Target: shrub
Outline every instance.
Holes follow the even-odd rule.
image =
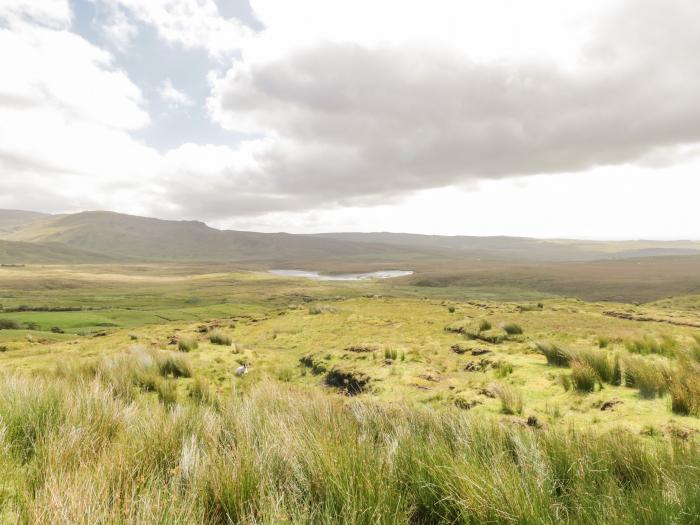
[[[501,409],[504,414],[522,414],[524,404],[521,392],[514,386],[499,383],[494,385],[492,389],[493,392],[501,402]]]
[[[178,350],[182,352],[189,352],[198,348],[198,341],[194,338],[183,338],[178,341]]]
[[[448,307],[449,314],[450,313],[454,313],[456,309],[455,308],[454,306],[452,306]]]
[[[8,351],[8,347],[4,345],[0,345],[0,353],[3,353]]]
[[[536,344],[538,351],[544,355],[547,361],[547,364],[551,366],[565,367],[569,366],[570,357],[568,351],[567,351],[552,343],[546,342],[537,342]]]
[[[8,319],[0,319],[0,330],[4,329],[11,330],[17,330],[21,328],[19,324],[16,321]]]
[[[514,323],[508,323],[503,326],[503,330],[509,335],[519,335],[523,334],[523,330],[522,329],[518,324]]]
[[[594,369],[586,363],[576,360],[571,360],[571,367],[572,371],[571,376],[572,383],[578,392],[594,392],[596,384],[600,381],[598,375]]]
[[[65,333],[63,329],[57,326],[55,326],[50,329],[50,331],[53,333],[59,334],[63,334]]]
[[[211,343],[216,345],[227,346],[231,346],[232,340],[230,336],[218,330],[214,330],[216,331],[211,332],[209,338]]]

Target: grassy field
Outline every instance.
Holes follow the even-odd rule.
[[[0,467],[9,474],[0,481],[0,515],[5,522],[48,523],[478,523],[690,523],[698,521],[700,455],[696,438],[700,427],[700,318],[692,295],[641,305],[587,302],[505,285],[494,289],[416,286],[414,278],[359,282],[327,282],[282,278],[225,266],[99,265],[0,269],[0,372]],[[233,373],[244,363],[251,368],[243,377]]]

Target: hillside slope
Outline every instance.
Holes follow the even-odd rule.
[[[100,263],[114,261],[107,255],[101,254],[79,249],[57,243],[35,243],[0,240],[0,264],[6,265],[23,264],[65,264]]]
[[[317,237],[353,242],[372,243],[400,246],[416,249],[441,250],[451,252],[454,256],[468,254],[474,257],[508,260],[541,261],[589,261],[603,259],[636,258],[643,257],[700,255],[700,241],[590,241],[528,238],[501,236],[484,237],[470,236],[448,236],[377,232],[373,233],[347,232],[337,233],[316,234]]]
[[[0,210],[0,235],[12,233],[26,227],[30,224],[42,219],[49,217],[50,216],[41,213],[18,210]]]
[[[27,242],[58,243],[78,249],[107,254],[114,257],[148,260],[197,261],[266,261],[309,260],[340,258],[370,260],[407,260],[427,256],[424,250],[371,243],[360,243],[312,236],[277,233],[264,233],[217,230],[197,221],[172,221],[126,215],[109,212],[85,212],[39,221],[7,236],[8,240]]]

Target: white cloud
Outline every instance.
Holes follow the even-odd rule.
[[[140,195],[157,167],[158,153],[133,139],[130,133],[148,125],[150,121],[140,90],[129,79],[125,73],[115,68],[109,54],[66,30],[49,28],[16,20],[10,27],[0,29],[0,69],[3,73],[0,89],[0,204],[7,206],[17,205],[48,210],[122,206],[128,193]],[[137,188],[132,184],[133,180],[143,181]]]
[[[174,87],[170,79],[166,79],[161,86],[159,90],[159,94],[163,101],[173,106],[190,106],[194,105],[194,101],[185,93]]]
[[[215,58],[224,58],[241,48],[244,42],[253,36],[253,31],[234,18],[227,19],[220,14],[214,0],[135,0],[95,0],[110,8],[125,12],[135,20],[154,27],[165,42],[179,45],[187,49],[203,49]]]
[[[553,1],[523,2],[500,0],[485,6],[483,2],[437,2],[426,17],[422,3],[374,2],[333,3],[309,0],[292,5],[278,0],[258,0],[252,5],[267,28],[257,41],[250,44],[225,75],[213,76],[213,92],[208,104],[213,118],[229,130],[267,134],[269,141],[255,156],[262,169],[264,183],[302,207],[329,204],[356,204],[418,190],[519,175],[581,171],[604,165],[635,163],[700,141],[700,68],[692,50],[700,48],[696,22],[700,17],[700,4],[692,0],[676,0],[662,4],[650,0],[589,3],[584,9]],[[259,209],[265,212],[269,203],[260,198]],[[573,27],[572,37],[562,32]]]
[[[139,24],[152,25],[165,42],[188,49],[204,49],[221,64],[231,60],[230,70],[211,74],[210,115],[226,129],[256,133],[262,137],[231,145],[186,144],[161,154],[134,137],[152,122],[140,90],[106,52],[67,30],[71,15],[66,2],[0,2],[0,69],[0,207],[23,207],[51,211],[103,208],[168,217],[215,220],[220,225],[273,230],[385,229],[448,233],[608,236],[700,236],[690,212],[697,189],[697,152],[700,139],[700,66],[691,51],[700,48],[695,22],[700,18],[700,5],[690,0],[670,0],[662,5],[651,0],[562,3],[558,0],[520,0],[408,2],[403,1],[253,0],[253,7],[266,29],[257,36],[238,22],[221,17],[213,0],[94,0],[109,7],[106,30],[126,53]],[[165,78],[158,93],[169,105],[190,106],[191,98]],[[631,221],[612,221],[606,209],[632,216],[640,209],[659,211]]]
[[[58,28],[65,28],[71,23],[71,12],[68,0],[0,0],[0,21],[4,19],[12,24],[17,22],[30,20],[45,25]]]

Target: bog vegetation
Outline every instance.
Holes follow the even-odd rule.
[[[66,270],[64,276],[13,283],[0,279],[0,297],[5,305],[0,330],[0,523],[231,523],[460,524],[497,523],[694,523],[700,514],[700,342],[697,314],[693,301],[643,305],[602,305],[563,298],[461,297],[385,282],[323,283],[237,272],[189,275],[185,269],[97,268],[100,277],[90,280],[90,269]],[[244,363],[248,373],[235,374]]]

